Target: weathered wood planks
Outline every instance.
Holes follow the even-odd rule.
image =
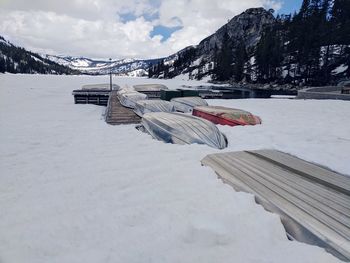
[[[121,105],[117,96],[117,91],[111,91],[110,94],[108,102],[107,109],[106,107],[105,119],[107,123],[112,125],[127,124],[132,124],[139,123],[141,119],[138,115],[136,115],[132,109],[124,107],[125,106]]]

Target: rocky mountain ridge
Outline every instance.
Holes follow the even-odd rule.
[[[186,48],[170,56],[149,69],[149,77],[156,78],[172,78],[178,76],[182,78],[197,79],[209,79],[234,83],[268,84],[292,86],[296,87],[308,85],[334,85],[339,82],[350,78],[350,2],[339,0],[326,0],[308,1],[304,0],[300,11],[292,15],[273,15],[273,10],[266,10],[262,8],[251,8],[233,18],[211,35],[204,39],[197,45]]]
[[[228,23],[224,25],[220,28],[213,34],[204,39],[198,44],[197,49],[197,56],[206,56],[211,55],[215,52],[215,48],[219,49],[222,48],[222,45],[225,33],[227,32],[229,38],[234,39],[233,44],[233,48],[237,48],[239,42],[243,41],[246,47],[249,48],[255,47],[259,41],[261,37],[262,32],[265,26],[274,23],[275,19],[271,11],[268,11],[263,8],[251,8],[240,14],[232,18]]]
[[[111,70],[113,74],[119,75],[136,76],[147,76],[149,67],[159,62],[162,59],[151,59],[147,60],[137,59],[121,59],[113,60],[93,59],[84,57],[62,56],[43,54],[42,56],[48,59],[57,63],[68,67],[75,70],[78,70],[84,74],[98,75],[109,74]]]
[[[0,72],[37,74],[79,74],[100,75],[112,73],[118,75],[137,77],[148,76],[148,68],[162,60],[162,58],[158,59],[122,59],[112,60],[94,59],[83,57],[63,56],[44,54],[40,54],[29,51],[21,47],[16,46],[1,36],[0,37]]]
[[[265,27],[274,23],[275,19],[271,10],[266,10],[263,8],[251,8],[234,17],[226,24],[221,27],[213,34],[202,40],[198,45],[188,47],[164,59],[164,65],[157,65],[150,70],[150,77],[166,77],[171,78],[180,75],[185,75],[191,78],[200,79],[205,76],[210,75],[214,67],[215,60],[214,56],[223,46],[224,38],[227,37],[232,40],[230,49],[231,48],[233,52],[236,51],[240,44],[244,44],[245,48],[250,54],[253,53],[262,36],[263,30]],[[187,55],[189,51],[192,55]],[[172,63],[167,62],[172,60]],[[180,63],[177,63],[180,59]]]
[[[0,37],[0,73],[8,72],[11,73],[43,74],[80,74],[80,72],[55,62],[43,57],[36,53],[28,51],[23,48],[16,46],[1,36]]]

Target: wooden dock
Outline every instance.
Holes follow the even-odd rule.
[[[83,90],[75,90],[71,93],[74,97],[74,103],[77,104],[92,104],[104,106],[107,106],[110,91],[96,90],[87,90],[89,91]]]
[[[237,190],[251,193],[255,195],[257,203],[263,205],[265,209],[279,214],[289,237],[293,239],[323,247],[332,254],[343,260],[350,260],[350,177],[336,173],[327,169],[284,153],[272,150],[232,152],[207,155],[202,161],[203,165],[211,167],[225,183],[229,184]]]
[[[106,84],[94,84],[86,85],[82,86],[82,88],[78,90],[73,90],[72,95],[74,96],[74,100],[75,104],[92,104],[104,106],[107,106],[109,97],[110,89],[110,84],[108,83]],[[117,86],[119,85],[113,84],[112,87],[113,90],[117,90],[121,87]]]
[[[110,92],[108,102],[107,109],[106,107],[105,119],[107,123],[112,125],[129,124],[135,124],[140,122],[141,118],[137,115],[136,115],[132,109],[122,106],[117,96],[117,91],[115,90]]]

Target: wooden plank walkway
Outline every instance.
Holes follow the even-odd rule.
[[[77,104],[93,104],[98,105],[107,106],[108,102],[109,94],[110,91],[96,90],[75,90],[71,93],[74,97],[74,103]]]
[[[121,105],[117,96],[117,91],[114,90],[110,92],[107,108],[106,107],[105,119],[107,123],[112,125],[127,124],[133,124],[138,123],[142,120],[141,119],[138,115],[136,115],[132,109],[125,107]]]
[[[264,150],[260,151],[250,151],[221,153],[208,155],[202,160],[202,164],[211,167],[225,183],[232,185],[236,190],[248,192],[254,194],[257,202],[264,206],[268,210],[279,214],[286,230],[288,235],[292,238],[300,241],[317,245],[325,248],[334,255],[343,260],[350,260],[350,177],[333,172],[327,169],[284,153],[272,150]]]

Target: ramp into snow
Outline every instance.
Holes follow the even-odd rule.
[[[106,107],[105,119],[107,123],[112,125],[127,124],[133,124],[138,123],[142,120],[141,119],[138,115],[136,115],[132,109],[124,107],[120,102],[117,95],[117,90],[112,90],[114,91],[111,91],[109,96],[107,108]]]
[[[208,155],[201,161],[203,165],[211,167],[225,183],[232,185],[236,190],[248,192],[255,195],[257,203],[263,205],[265,209],[279,214],[289,237],[304,242],[317,245],[325,248],[334,255],[343,260],[350,260],[350,177],[336,173],[322,167],[281,152],[273,150],[262,150],[260,151],[228,152]]]

